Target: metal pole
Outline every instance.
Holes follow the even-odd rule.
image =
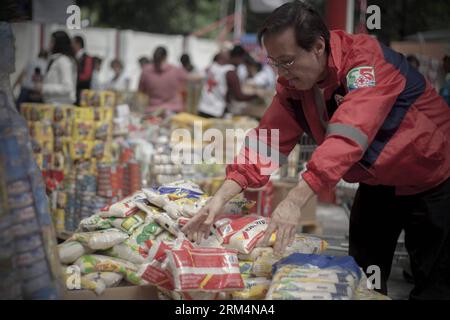
[[[242,14],[243,0],[236,0],[235,3],[235,11],[234,30],[234,40],[237,41],[240,39],[242,30],[241,31],[242,25]]]

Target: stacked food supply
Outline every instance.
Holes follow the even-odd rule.
[[[158,287],[164,297],[174,299],[264,299],[271,282],[270,268],[280,257],[274,257],[271,247],[256,247],[263,236],[270,219],[247,213],[254,203],[241,197],[231,200],[224,209],[224,214],[217,217],[211,231],[211,236],[197,245],[188,241],[180,231],[181,227],[203,207],[209,198],[195,183],[183,181],[178,181],[155,188],[145,188],[111,205],[100,209],[96,214],[82,220],[76,233],[59,247],[60,261],[68,266],[73,263],[82,273],[81,287],[100,293],[107,288],[124,281],[132,285],[153,285]],[[298,235],[295,241],[286,252],[320,253],[326,248],[326,242],[314,237]],[[276,239],[273,234],[271,244]]]
[[[81,220],[91,215],[99,209],[141,189],[141,164],[135,160],[133,150],[123,137],[115,138],[113,134],[115,130],[114,120],[117,116],[116,95],[112,92],[86,90],[82,92],[81,106],[36,104],[29,103],[21,105],[21,113],[27,121],[31,136],[34,155],[45,178],[47,190],[50,194],[50,201],[54,223],[58,232],[69,231],[74,231]]]
[[[288,257],[281,260],[274,265],[274,274],[272,283],[267,294],[267,299],[298,300],[349,300],[353,298],[356,289],[360,283],[362,272],[351,256],[338,257],[322,255],[294,253]]]

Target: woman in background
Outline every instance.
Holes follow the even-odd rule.
[[[147,111],[152,112],[158,108],[162,108],[167,112],[179,112],[183,110],[183,105],[180,93],[183,86],[188,78],[188,73],[182,68],[167,63],[167,50],[163,47],[159,47],[154,51],[153,58],[153,63],[145,65],[140,78],[139,87],[139,91],[147,95],[149,99],[149,105]]]
[[[62,31],[56,31],[51,36],[49,51],[51,54],[42,85],[37,84],[37,90],[42,91],[43,101],[46,103],[52,103],[71,104],[75,103],[76,99],[77,64],[75,58],[70,39],[66,32]]]

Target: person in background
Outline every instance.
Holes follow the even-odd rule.
[[[130,80],[124,71],[124,67],[122,62],[118,59],[116,58],[111,61],[110,66],[113,71],[113,76],[109,82],[105,85],[105,89],[107,90],[122,91],[126,91],[130,88],[129,87]]]
[[[93,59],[93,69],[91,83],[91,89],[94,90],[101,90],[102,88],[102,84],[100,80],[100,72],[102,63],[102,59],[100,57],[96,56],[94,56]]]
[[[266,90],[275,90],[275,85],[276,77],[274,72],[272,68],[268,65],[264,65],[254,59],[249,55],[247,55],[244,62],[247,69],[248,76],[245,82],[248,85],[258,88]]]
[[[13,91],[20,83],[21,85],[20,93],[16,103],[17,108],[20,112],[20,104],[27,102],[35,102],[37,103],[42,102],[42,97],[40,92],[35,90],[35,87],[40,84],[42,84],[43,78],[46,72],[47,66],[47,62],[48,54],[46,50],[41,50],[39,53],[37,58],[31,60],[26,66],[17,79],[13,86]]]
[[[415,55],[408,55],[406,59],[411,66],[412,66],[417,70],[419,70],[420,66],[420,63],[418,59]]]
[[[443,69],[445,80],[444,84],[440,90],[440,94],[444,99],[449,107],[450,107],[450,56],[446,55],[443,59]]]
[[[42,92],[43,100],[44,103],[74,104],[76,101],[77,65],[70,39],[65,31],[56,31],[51,36],[49,51],[51,54],[42,85],[37,84],[36,90]]]
[[[154,52],[153,57],[153,63],[145,66],[142,72],[139,83],[139,91],[147,95],[149,99],[149,105],[147,109],[148,112],[152,112],[158,108],[162,108],[167,112],[179,112],[183,110],[183,105],[180,93],[183,86],[188,79],[188,74],[183,68],[167,63],[167,50],[163,47],[157,47]]]
[[[222,52],[215,56],[213,62],[207,71],[207,79],[204,85],[201,96],[198,109],[200,116],[209,117],[222,118],[226,112],[232,111],[232,104],[236,101],[248,101],[258,97],[257,95],[248,95],[243,93],[241,89],[241,84],[237,74],[236,67],[243,62],[245,54],[240,46],[237,46],[229,52]]]
[[[183,54],[180,58],[180,61],[183,67],[188,73],[192,73],[195,72],[195,68],[192,64],[190,58],[191,57],[187,54]]]
[[[146,58],[148,57],[143,56],[138,59],[138,61],[139,65],[142,71],[143,69],[146,65],[147,65],[151,63],[150,59]]]
[[[76,104],[79,105],[80,95],[81,91],[85,89],[90,89],[91,87],[92,76],[94,68],[93,58],[85,52],[85,43],[83,38],[79,35],[72,38],[72,45],[75,55],[77,62],[78,77],[77,78],[77,100]]]

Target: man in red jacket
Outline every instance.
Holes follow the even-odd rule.
[[[381,267],[382,293],[388,292],[386,286],[398,237],[401,231],[405,229],[405,241],[410,257],[415,286],[409,297],[413,299],[450,299],[450,109],[425,78],[408,64],[404,56],[386,47],[368,35],[351,35],[341,31],[329,31],[316,11],[299,0],[282,6],[275,10],[264,24],[259,34],[260,40],[268,52],[270,63],[278,69],[277,93],[255,133],[248,139],[261,141],[271,129],[279,129],[278,144],[268,143],[274,162],[281,165],[304,132],[312,136],[318,145],[298,184],[279,205],[274,212],[263,243],[267,243],[272,232],[277,232],[275,252],[281,253],[295,235],[299,221],[301,208],[314,194],[334,187],[340,179],[361,183],[351,212],[349,253],[365,271],[371,264]],[[215,216],[232,197],[248,187],[260,187],[268,181],[270,172],[262,163],[266,158],[249,142],[241,151],[241,157],[248,159],[258,153],[258,161],[231,164],[227,168],[227,179],[211,200],[183,229],[190,237],[199,239],[207,234]]]

